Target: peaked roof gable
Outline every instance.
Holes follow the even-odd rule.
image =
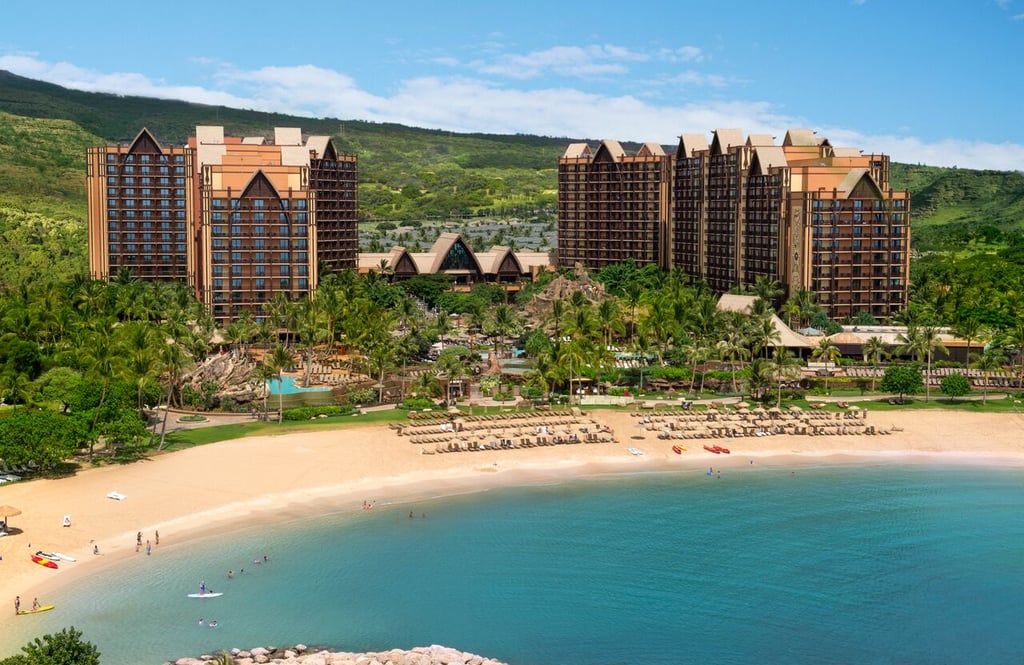
[[[720,129],[715,129],[711,147],[712,154],[719,155],[727,153],[729,149],[734,146],[743,146],[743,137],[742,130],[738,129]]]
[[[884,199],[885,195],[867,169],[853,169],[844,179],[838,189],[848,191],[847,198],[876,199]]]
[[[240,198],[270,198],[279,199],[280,195],[263,171],[261,169],[256,171],[243,189]]]
[[[610,140],[603,140],[597,150],[594,156],[594,161],[616,162],[626,155],[625,151],[618,141]]]
[[[567,148],[562,158],[591,158],[591,151],[589,145],[586,143],[572,143]]]
[[[136,136],[133,140],[128,150],[128,154],[162,154],[164,151],[157,140],[152,135],[147,128],[143,128]]]
[[[754,175],[768,175],[770,169],[789,166],[782,147],[774,146],[762,146],[757,148],[752,159],[749,172]]]
[[[438,273],[448,269],[452,269],[452,265],[463,265],[468,262],[472,267],[468,268],[479,274],[483,272],[473,252],[457,233],[443,233],[436,240],[429,253],[434,256],[429,273]]]
[[[676,156],[678,158],[691,158],[695,156],[695,153],[705,151],[709,148],[706,136],[701,134],[691,134],[681,134]]]

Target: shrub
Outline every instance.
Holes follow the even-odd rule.
[[[351,405],[362,404],[369,404],[376,403],[377,399],[377,392],[371,388],[361,388],[350,391],[345,397],[346,402]]]
[[[322,415],[331,416],[339,416],[350,415],[356,411],[351,405],[344,405],[338,406],[326,405],[324,406],[307,406],[284,410],[282,416],[283,420],[296,421],[308,420]]]
[[[420,410],[437,406],[431,399],[419,397],[410,397],[397,407],[400,408],[414,410]]]

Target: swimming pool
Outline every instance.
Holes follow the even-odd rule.
[[[267,379],[267,386],[270,394],[275,395],[282,394],[286,395],[307,392],[320,392],[329,391],[330,387],[323,386],[317,387],[302,387],[299,383],[299,377],[286,375],[281,377],[280,386],[278,389],[278,378]]]

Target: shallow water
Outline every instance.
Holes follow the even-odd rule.
[[[1024,477],[1019,470],[895,467],[770,469],[757,467],[710,477],[698,471],[610,476],[539,487],[510,489],[307,518],[182,545],[166,544],[62,591],[57,610],[34,618],[35,635],[72,624],[101,649],[103,665],[151,663],[228,648],[305,643],[356,651],[442,644],[518,664],[553,665],[643,663],[1010,663],[1024,654]],[[224,597],[189,600],[201,580]],[[254,564],[265,553],[271,561]]]

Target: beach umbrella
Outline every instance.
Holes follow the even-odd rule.
[[[3,521],[4,529],[8,528],[8,518],[11,516],[16,516],[21,514],[23,512],[21,510],[15,507],[8,505],[2,505],[0,508],[0,513],[3,517]]]

